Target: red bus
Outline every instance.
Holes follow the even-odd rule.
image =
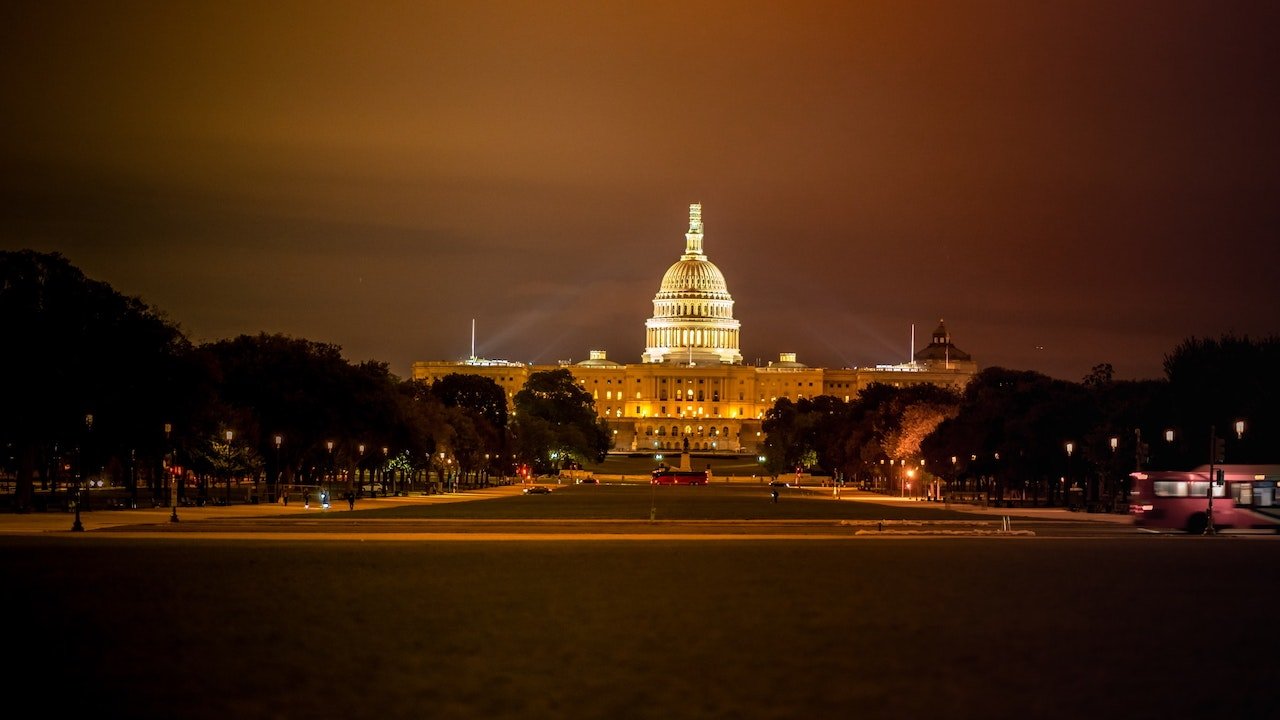
[[[1137,526],[1183,530],[1193,534],[1204,533],[1208,519],[1208,494],[1210,487],[1209,467],[1205,465],[1190,471],[1152,471],[1131,473],[1130,512]],[[1213,523],[1215,531],[1240,532],[1261,531],[1280,532],[1280,500],[1276,493],[1277,482],[1280,478],[1280,465],[1224,465],[1215,467],[1215,476],[1221,470],[1223,484],[1213,484]]]
[[[666,468],[659,468],[652,472],[651,484],[658,485],[704,485],[708,484],[708,475],[706,471],[692,471],[674,470]]]

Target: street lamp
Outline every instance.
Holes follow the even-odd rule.
[[[86,458],[90,434],[93,422],[93,415],[88,413],[85,417],[85,435],[80,454],[80,479],[77,489],[75,507],[75,516],[71,530],[78,532],[84,531],[81,516],[81,504],[87,500],[87,490],[85,486],[87,479],[87,462]]]
[[[1118,448],[1118,437],[1112,436],[1109,441],[1110,447],[1113,454],[1111,464],[1111,468],[1103,475],[1106,485],[1099,494],[1099,501],[1103,500],[1103,495],[1107,495],[1110,501],[1114,499],[1114,491],[1110,486],[1110,482],[1115,463],[1114,459]]]
[[[1206,523],[1204,534],[1209,535],[1216,534],[1213,517],[1213,504],[1214,490],[1216,486],[1217,474],[1223,473],[1223,469],[1214,470],[1215,463],[1225,463],[1225,441],[1216,436],[1216,425],[1211,426],[1209,475],[1208,480]],[[1244,420],[1237,420],[1234,425],[1238,439],[1242,439],[1245,426]]]
[[[163,427],[165,438],[166,451],[169,457],[169,465],[167,474],[170,482],[170,499],[171,511],[170,522],[175,523],[180,521],[177,512],[179,497],[178,487],[179,485],[179,479],[172,471],[176,454],[172,449],[171,437],[172,429],[172,423],[164,423]]]
[[[282,472],[280,455],[283,438],[281,434],[274,435],[275,457],[275,491],[277,498],[282,496],[281,488]]]
[[[334,484],[336,484],[336,466],[334,458],[334,441],[328,440],[326,445],[329,455],[330,472],[329,476],[328,490],[321,490],[321,495],[322,507],[327,508],[328,503],[327,496],[327,492],[331,492]]]
[[[230,503],[232,472],[232,443],[234,435],[233,431],[227,430],[225,433],[225,438],[227,445],[227,477],[226,482],[225,505],[229,507]]]
[[[355,481],[360,491],[363,491],[363,470],[362,466],[363,460],[363,455],[365,451],[365,444],[358,444],[358,450],[359,456],[356,468],[356,477]]]
[[[1071,463],[1071,459],[1074,449],[1074,443],[1069,441],[1065,443],[1065,448],[1067,459],[1066,475],[1063,482],[1063,501],[1065,506],[1068,502],[1068,496],[1071,491],[1073,482],[1070,477]]]
[[[384,459],[381,470],[382,476],[382,486],[384,497],[386,493],[386,483],[388,471],[388,458],[389,448],[383,445],[382,452]],[[393,482],[393,490],[395,495],[399,497],[399,490],[394,488],[394,479]]]
[[[1171,443],[1174,441],[1175,434],[1173,429],[1166,429],[1164,435],[1166,442]]]

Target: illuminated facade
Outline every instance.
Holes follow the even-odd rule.
[[[646,348],[640,363],[623,364],[608,359],[605,351],[593,350],[586,361],[544,366],[485,359],[413,363],[413,378],[433,382],[451,373],[475,374],[493,379],[512,400],[531,373],[565,367],[594,399],[597,411],[612,430],[614,452],[642,452],[683,449],[686,441],[691,452],[757,453],[763,440],[760,421],[779,398],[795,400],[827,395],[849,401],[868,385],[877,382],[898,386],[926,383],[962,388],[978,370],[971,357],[954,346],[941,320],[929,344],[908,363],[867,368],[814,369],[797,361],[796,353],[781,353],[778,360],[763,366],[744,365],[739,348],[739,321],[732,317],[733,302],[721,271],[704,254],[701,205],[692,204],[684,254],[666,272],[654,301],[654,316],[646,321]]]
[[[665,273],[658,292],[653,301],[654,316],[646,321],[646,350],[643,357],[644,363],[663,363],[677,357],[688,365],[712,363],[740,364],[743,358],[739,350],[739,322],[732,317],[733,303],[722,272],[703,253],[703,229],[700,204],[691,204],[685,252]]]

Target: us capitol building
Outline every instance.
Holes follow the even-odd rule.
[[[574,364],[536,365],[472,357],[463,361],[425,361],[412,364],[412,378],[432,382],[452,373],[479,375],[493,380],[506,392],[509,403],[531,373],[564,367],[594,399],[597,411],[613,432],[613,452],[645,452],[682,449],[687,438],[689,451],[756,454],[762,442],[761,421],[778,398],[801,399],[827,394],[850,402],[862,389],[875,382],[898,386],[926,383],[962,388],[978,370],[974,360],[954,346],[941,320],[928,345],[914,354],[912,362],[863,368],[816,369],[798,362],[796,354],[785,352],[766,366],[745,365],[739,348],[740,323],[733,315],[733,301],[722,273],[704,252],[701,204],[691,204],[683,255],[666,270],[653,301],[654,315],[645,322],[646,346],[640,363],[625,364],[607,359],[605,351],[591,350],[589,359]]]

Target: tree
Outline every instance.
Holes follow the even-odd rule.
[[[1276,448],[1280,446],[1280,375],[1275,371],[1280,365],[1280,336],[1271,336],[1258,340],[1228,334],[1216,339],[1188,338],[1165,357],[1164,368],[1170,385],[1172,414],[1167,426],[1176,428],[1178,437],[1186,444],[1182,458],[1187,467],[1207,463],[1210,428],[1215,428],[1219,437],[1226,436],[1228,461],[1234,463],[1276,462]],[[1244,421],[1247,429],[1243,436],[1237,437],[1233,426],[1236,421]]]
[[[1035,496],[1045,490],[1051,497],[1066,492],[1068,475],[1078,480],[1083,474],[1083,467],[1070,465],[1072,457],[1065,452],[1065,443],[1069,441],[1078,446],[1084,434],[1096,426],[1097,412],[1092,397],[1082,385],[1054,379],[1037,372],[989,368],[979,373],[966,388],[956,417],[941,423],[921,446],[928,464],[932,468],[951,468],[951,479],[972,482],[995,480],[994,488],[987,484],[998,500],[1006,488],[1030,489]]]
[[[505,394],[501,387],[490,378],[474,375],[451,373],[438,380],[430,386],[432,394],[450,411],[449,420],[455,431],[454,454],[463,473],[471,473],[483,468],[495,458],[507,455],[507,404]]]
[[[36,467],[60,466],[86,438],[86,417],[92,415],[95,465],[123,468],[136,457],[157,459],[163,451],[163,425],[190,411],[196,368],[189,364],[189,344],[178,328],[139,299],[122,295],[105,283],[89,279],[61,255],[24,251],[0,253],[0,328],[4,328],[6,351],[0,354],[0,392],[5,410],[0,415],[0,444],[12,444],[17,463],[16,507],[26,510],[32,497]]]
[[[441,378],[430,386],[432,392],[447,407],[461,407],[472,411],[481,417],[493,427],[500,429],[506,427],[508,414],[506,397],[502,388],[491,378],[475,375],[452,373]]]
[[[515,410],[514,427],[517,454],[522,461],[544,470],[555,470],[566,460],[572,459],[582,464],[602,462],[611,444],[611,437],[607,426],[597,415],[591,395],[576,384],[569,370],[559,369],[532,373],[521,390],[513,398]],[[550,455],[555,452],[557,460],[553,462]]]
[[[403,447],[402,424],[409,421],[404,398],[398,391],[399,381],[390,374],[386,364],[375,362],[351,363],[344,359],[338,346],[265,333],[254,336],[245,335],[204,345],[199,348],[213,369],[216,403],[199,432],[214,436],[220,428],[234,428],[238,439],[275,465],[274,436],[281,435],[281,464],[291,472],[321,474],[331,463],[355,471],[355,464],[363,458],[358,446],[364,445],[368,454],[375,447],[392,444]],[[280,468],[272,468],[267,477],[274,478]],[[331,454],[326,445],[331,440],[336,445]]]

